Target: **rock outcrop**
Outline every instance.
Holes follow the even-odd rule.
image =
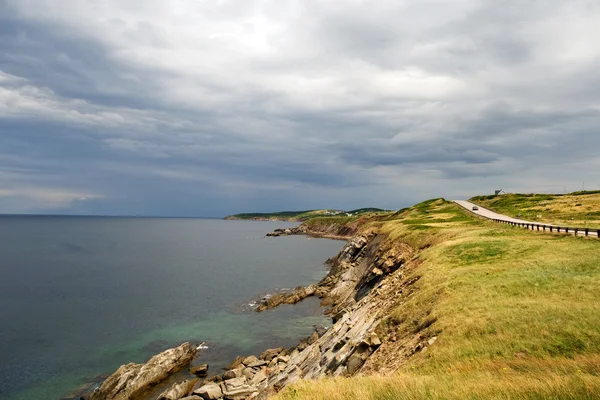
[[[88,397],[89,400],[133,400],[141,398],[146,390],[168,378],[172,373],[185,366],[191,361],[196,352],[196,347],[187,342],[178,347],[167,350],[154,356],[146,364],[136,364],[132,363],[123,365],[114,373],[105,380],[100,387],[91,393]]]

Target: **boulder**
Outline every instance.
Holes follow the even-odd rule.
[[[201,387],[193,392],[193,394],[199,396],[205,400],[215,400],[221,398],[223,394],[220,384],[211,383]]]
[[[231,370],[225,372],[222,376],[223,380],[227,380],[237,378],[239,378],[243,376],[243,367],[238,367],[238,368]]]
[[[279,348],[275,348],[266,350],[259,355],[259,359],[267,361],[269,361],[284,351],[284,347],[277,347]]]
[[[189,371],[193,374],[200,376],[206,376],[208,372],[209,365],[207,364],[198,364],[200,365],[190,366]]]
[[[123,365],[114,373],[105,380],[100,387],[91,393],[89,397],[90,400],[133,400],[139,398],[144,391],[168,378],[173,373],[190,363],[196,352],[196,347],[187,342],[178,347],[167,350],[154,356],[144,364],[136,364],[132,363]]]
[[[157,400],[178,400],[188,395],[192,390],[198,379],[194,379],[192,380],[187,380],[180,383],[175,383],[168,389],[158,396]]]
[[[259,361],[257,357],[253,355],[246,357],[242,362],[245,366],[249,366],[249,365],[258,361]]]

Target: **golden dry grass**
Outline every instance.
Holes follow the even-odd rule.
[[[410,273],[421,276],[414,294],[396,307],[384,322],[386,332],[401,339],[414,336],[416,329],[422,337],[438,336],[437,341],[424,353],[419,353],[407,360],[401,369],[391,376],[367,376],[302,382],[284,390],[278,397],[282,400],[303,399],[569,399],[600,398],[600,240],[548,235],[474,219],[453,204],[438,199],[420,204],[383,223],[381,229],[395,240],[402,240],[421,250],[419,267]]]

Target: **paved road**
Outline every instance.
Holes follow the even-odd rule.
[[[556,227],[558,225],[555,225],[544,223],[530,221],[514,218],[501,214],[495,212],[470,202],[462,200],[454,200],[455,203],[473,213],[486,218],[504,220],[502,221],[530,224],[537,224]],[[589,232],[589,236],[597,237],[600,235],[595,231],[593,232]],[[585,235],[585,234],[581,227],[577,235],[581,236]],[[472,210],[475,205],[479,210]],[[546,232],[551,233],[547,230]]]
[[[455,204],[456,203],[462,207],[472,212],[483,217],[491,219],[499,219],[511,222],[526,223],[534,223],[534,222],[513,218],[505,215],[494,212],[490,210],[477,205],[468,201],[462,200],[455,200]],[[478,207],[478,210],[471,209],[475,206]],[[549,223],[545,225],[550,225]]]

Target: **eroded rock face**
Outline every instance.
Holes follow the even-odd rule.
[[[154,356],[144,364],[136,364],[132,363],[123,365],[103,382],[101,386],[89,395],[88,400],[137,400],[149,388],[169,377],[172,373],[185,366],[190,362],[196,352],[196,347],[187,342],[178,347],[167,350]]]

